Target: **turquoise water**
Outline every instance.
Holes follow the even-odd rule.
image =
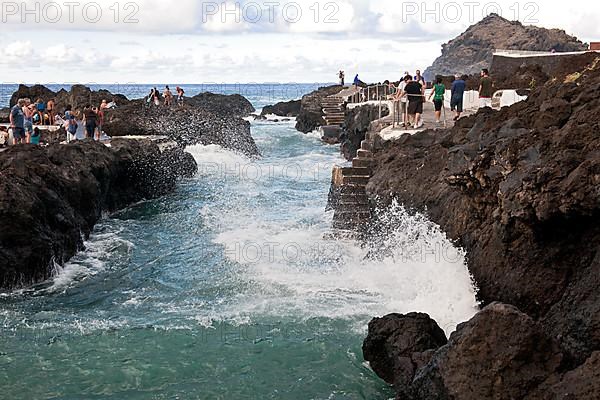
[[[103,219],[82,251],[50,281],[20,292],[0,294],[0,397],[8,399],[389,399],[394,393],[368,367],[362,357],[361,346],[369,319],[391,312],[428,311],[448,333],[475,313],[474,294],[462,253],[451,246],[437,228],[421,217],[408,217],[399,207],[388,215],[398,221],[398,231],[377,240],[393,250],[375,261],[366,257],[369,249],[351,241],[333,241],[325,239],[333,214],[324,212],[333,163],[341,161],[338,147],[324,146],[316,136],[296,133],[292,122],[254,122],[251,130],[264,157],[256,162],[214,146],[188,147],[201,167],[196,177],[182,183],[174,193],[161,199],[139,203]]]

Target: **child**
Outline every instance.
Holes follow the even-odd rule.
[[[33,130],[33,133],[30,139],[30,143],[35,145],[39,145],[40,143],[40,138],[41,136],[39,127],[35,127]]]
[[[429,97],[429,101],[433,96],[433,101],[435,109],[435,113],[436,123],[441,123],[441,117],[442,109],[444,105],[445,91],[445,86],[443,83],[443,79],[440,75],[436,79],[436,83],[433,87],[433,89]]]
[[[78,125],[74,115],[71,113],[69,113],[69,117],[67,129],[67,143],[76,138],[76,134],[78,129]]]

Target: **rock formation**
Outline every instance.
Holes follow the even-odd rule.
[[[479,74],[482,68],[487,68],[491,66],[493,52],[498,49],[536,51],[549,51],[554,50],[558,52],[580,51],[587,50],[587,46],[576,38],[566,34],[563,30],[541,28],[533,26],[525,26],[517,21],[509,21],[495,14],[491,14],[478,23],[473,25],[460,35],[442,46],[442,55],[434,61],[433,65],[426,69],[424,76],[429,80],[433,80],[436,75],[473,74]]]
[[[161,151],[156,143],[149,140],[131,140],[117,139],[112,141],[110,148],[97,142],[89,141],[79,141],[66,145],[51,145],[47,147],[24,145],[12,146],[0,154],[0,288],[11,288],[28,285],[49,278],[53,272],[55,265],[61,265],[83,248],[83,238],[87,238],[104,211],[113,211],[143,199],[150,199],[166,194],[173,190],[178,179],[195,174],[197,167],[192,156],[180,147],[172,147]]]
[[[107,110],[103,130],[110,136],[143,135],[165,135],[183,145],[196,144],[217,144],[248,156],[259,156],[259,151],[251,135],[249,123],[242,118],[255,111],[250,102],[240,95],[224,95],[209,93],[203,93],[186,99],[183,107],[174,106],[170,107],[148,105],[143,99],[129,100],[125,96],[111,93],[105,90],[93,91],[83,85],[74,85],[70,91],[61,90],[56,93],[40,85],[29,87],[21,84],[18,90],[12,95],[11,104],[15,103],[17,99],[29,97],[33,100],[40,98],[44,101],[54,98],[57,105],[57,111],[62,113],[67,105],[71,105],[74,110],[80,109],[87,104],[98,106],[102,100],[114,101],[118,108]]]
[[[341,151],[344,157],[350,161],[357,156],[357,152],[361,147],[361,142],[365,139],[365,135],[369,130],[372,122],[380,118],[379,111],[379,107],[374,105],[367,105],[354,108],[346,113],[345,121],[340,139],[341,145]],[[382,109],[382,117],[389,115],[389,111],[386,105]]]
[[[304,133],[309,133],[326,124],[324,118],[322,100],[324,98],[339,93],[343,88],[342,86],[334,85],[335,86],[323,87],[302,97],[301,102],[301,109],[297,118],[296,129]]]
[[[292,101],[281,102],[271,105],[265,106],[262,110],[260,115],[265,116],[271,114],[283,117],[296,117],[299,115],[301,108],[301,100],[290,100]]]
[[[446,131],[426,131],[413,136],[405,135],[375,155],[377,162],[368,189],[371,196],[378,196],[385,203],[394,198],[407,207],[424,212],[468,253],[468,266],[478,286],[478,296],[484,306],[497,301],[515,306],[527,316],[521,316],[514,310],[506,313],[515,321],[502,326],[509,334],[493,337],[488,329],[473,329],[467,334],[464,327],[459,328],[456,338],[451,337],[448,349],[455,347],[456,353],[436,353],[432,360],[433,367],[415,374],[415,380],[424,379],[416,386],[428,389],[414,398],[425,399],[448,398],[456,399],[495,398],[599,398],[598,385],[589,384],[587,388],[576,388],[573,383],[593,375],[600,348],[600,223],[600,100],[597,95],[600,85],[600,58],[586,68],[569,74],[561,80],[552,80],[534,90],[528,100],[500,110],[483,109],[473,116],[459,120],[455,127]],[[505,344],[525,347],[492,376],[489,371],[492,364],[478,363],[473,366],[465,365],[459,358],[476,363],[474,351],[495,354],[496,359],[502,360],[501,349],[514,351]],[[561,388],[571,388],[575,394],[596,390],[591,397],[560,397]],[[457,393],[467,388],[466,379],[481,383],[487,388]],[[553,355],[533,346],[536,342],[543,343],[555,353],[555,343],[561,350]],[[457,362],[447,364],[448,373],[441,371],[450,354]],[[526,333],[516,344],[510,336],[521,332]],[[506,394],[502,395],[490,386],[498,385]],[[480,313],[467,326],[476,326]],[[467,373],[462,379],[459,375],[462,367]]]

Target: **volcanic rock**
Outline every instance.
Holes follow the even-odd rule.
[[[55,266],[63,264],[84,247],[83,240],[87,238],[104,211],[113,211],[143,199],[151,199],[172,192],[178,179],[194,174],[197,167],[193,157],[180,147],[174,147],[161,151],[156,143],[148,140],[129,140],[117,139],[112,141],[110,148],[97,142],[89,141],[78,141],[65,145],[56,144],[47,147],[26,145],[11,146],[0,155],[0,288],[12,288],[26,286],[49,278],[55,270]]]
[[[560,346],[564,361],[558,378],[547,381],[547,391],[563,382],[566,388],[578,376],[592,376],[588,368],[581,367],[600,349],[600,233],[600,100],[600,58],[583,69],[571,72],[564,80],[552,80],[534,90],[528,99],[498,111],[483,109],[473,116],[460,119],[453,128],[443,131],[426,131],[413,135],[405,135],[375,154],[376,165],[367,189],[371,197],[382,199],[384,204],[396,199],[407,208],[423,212],[467,252],[468,266],[478,288],[478,297],[485,305],[497,301],[516,306],[538,324],[545,334]],[[541,384],[542,372],[555,368],[554,359],[541,354],[535,368],[524,374],[517,360],[530,357],[531,347],[495,375],[499,386],[515,399],[532,392]],[[481,340],[490,345],[473,348],[480,352],[494,352],[493,346],[506,347],[506,343],[513,343],[510,337],[497,336],[494,343],[485,329],[476,339],[478,329],[471,332],[473,347]],[[466,340],[451,368],[460,367],[459,357],[476,362]],[[471,372],[473,381],[492,379],[487,370],[490,364],[476,364],[482,367]],[[437,368],[430,374],[421,374],[429,381],[450,389],[446,374],[436,378]],[[525,317],[519,316],[514,323],[503,322],[504,329],[514,334],[525,325]],[[435,397],[432,390],[421,393],[424,398],[465,398],[450,390],[445,397]],[[461,333],[449,346],[458,346],[465,336]],[[496,398],[480,391],[474,388],[481,398]],[[447,362],[436,355],[431,362]],[[461,381],[457,381],[458,388],[466,388]],[[434,388],[433,383],[419,386]],[[529,332],[539,332],[537,326]]]
[[[219,116],[228,117],[246,117],[255,111],[255,110],[251,103],[245,98],[239,94],[225,95],[208,92],[204,92],[184,101],[189,105]]]
[[[271,114],[284,117],[296,117],[299,115],[301,108],[301,100],[291,100],[293,101],[280,102],[273,105],[269,105],[264,107],[261,112],[260,116],[265,116]]]
[[[442,55],[434,61],[433,65],[426,69],[424,76],[429,80],[433,80],[436,75],[452,75],[456,73],[471,75],[472,74],[479,74],[482,68],[490,68],[492,61],[492,55],[495,50],[555,51],[560,52],[582,51],[587,50],[587,46],[576,38],[566,34],[563,30],[541,28],[533,26],[525,26],[517,21],[509,21],[496,14],[491,14],[479,22],[471,26],[461,35],[442,46]]]
[[[380,118],[379,111],[379,107],[374,105],[366,105],[354,108],[346,112],[345,121],[341,138],[341,151],[344,157],[348,160],[352,160],[356,155],[361,146],[361,142],[365,139],[365,135],[369,130],[372,122]],[[389,111],[386,105],[382,110],[382,117],[389,115]]]
[[[503,400],[522,399],[550,377],[558,375],[563,361],[563,355],[558,345],[545,331],[543,327],[531,318],[514,307],[499,303],[493,303],[477,314],[469,321],[459,326],[456,332],[452,334],[447,344],[435,352],[426,366],[419,369],[409,387],[395,386],[399,394],[405,394],[412,400],[428,400],[441,399],[468,400],[493,399]],[[411,340],[410,332],[403,340]]]
[[[363,344],[363,357],[369,362],[372,369],[385,381],[398,387],[404,387],[411,384],[417,370],[428,362],[434,351],[447,343],[446,336],[439,326],[427,314],[417,313],[411,313],[406,315],[398,314],[392,314],[379,318],[375,318],[369,323],[368,335]]]

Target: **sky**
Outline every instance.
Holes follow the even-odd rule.
[[[426,69],[441,52],[441,45],[456,36],[491,12],[497,12],[509,20],[520,20],[523,24],[563,29],[585,42],[600,41],[600,8],[592,1],[506,1],[478,2],[474,1],[326,0],[251,0],[228,1],[158,0],[118,1],[30,0],[0,1],[0,83],[103,83],[110,84],[149,83],[198,84],[203,83],[332,82],[337,80],[337,71],[343,68],[349,81],[358,73],[363,81],[372,82],[398,77],[406,70]]]

